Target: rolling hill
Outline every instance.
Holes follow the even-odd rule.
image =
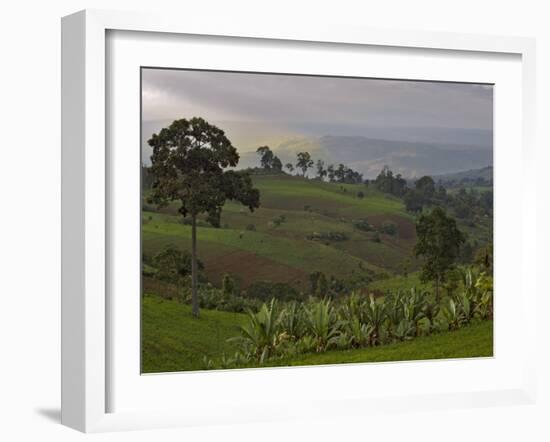
[[[214,228],[202,223],[198,230],[199,259],[204,262],[206,275],[215,285],[219,284],[224,273],[231,273],[239,277],[245,287],[258,280],[287,283],[298,289],[306,290],[310,273],[319,271],[339,279],[350,279],[399,272],[404,262],[410,255],[415,242],[414,218],[405,211],[401,200],[378,192],[363,185],[344,185],[284,175],[258,175],[253,177],[254,185],[261,191],[261,207],[252,213],[237,204],[227,203],[222,213],[221,228]],[[169,244],[174,244],[183,249],[190,249],[191,227],[183,223],[175,204],[157,212],[144,204],[142,233],[144,255],[150,257]],[[364,231],[357,227],[357,222],[366,220],[375,229],[386,223],[392,223],[398,231],[393,235]]]

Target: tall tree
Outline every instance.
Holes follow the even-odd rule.
[[[424,282],[430,280],[435,283],[436,291],[436,297],[439,301],[439,293],[441,284],[445,281],[446,274],[454,265],[459,256],[460,246],[465,240],[464,236],[461,231],[457,228],[456,221],[451,217],[446,215],[446,211],[437,205],[429,214],[421,215],[416,224],[417,240],[414,250],[416,257],[421,256],[424,261],[422,269],[421,277]]]
[[[190,216],[192,229],[192,310],[195,317],[199,317],[199,301],[197,289],[197,217],[203,213],[207,213],[207,222],[219,228],[221,212],[226,200],[232,200],[240,202],[252,211],[259,206],[259,191],[253,187],[250,177],[247,173],[224,169],[238,165],[239,157],[236,149],[227,138],[222,130],[200,118],[194,117],[189,120],[185,119],[176,120],[156,134],[147,142],[153,148],[151,172],[154,178],[150,200],[162,207],[172,201],[180,201],[179,213],[184,217]]]
[[[428,201],[432,199],[436,191],[435,184],[434,180],[429,176],[423,176],[415,182],[415,186],[416,190],[420,192],[424,199]]]
[[[297,160],[296,167],[297,169],[301,169],[303,173],[304,178],[306,174],[308,169],[312,167],[314,163],[309,152],[299,152],[297,155]]]
[[[271,169],[274,157],[274,155],[270,148],[267,146],[259,146],[256,151],[260,158],[261,167],[265,169]]]
[[[271,169],[277,172],[281,172],[283,167],[282,164],[281,160],[276,156],[274,156],[272,161],[271,164]]]
[[[336,175],[335,169],[333,164],[329,164],[327,168],[327,174],[330,182],[334,182],[335,178],[335,173]]]
[[[323,160],[319,159],[316,164],[317,172],[317,176],[322,182],[324,179],[324,178],[327,174],[327,170],[324,168],[325,164]]]

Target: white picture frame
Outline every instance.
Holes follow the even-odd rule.
[[[337,44],[341,47],[374,46],[380,48],[427,49],[470,53],[482,58],[487,54],[506,54],[519,57],[521,69],[521,121],[515,122],[519,131],[524,174],[532,167],[534,159],[535,48],[533,39],[522,38],[350,28],[343,26],[310,25],[300,28],[281,23],[269,25],[242,21],[218,23],[202,16],[184,24],[176,17],[90,10],[64,17],[62,23],[62,358],[62,423],[84,432],[194,425],[222,422],[244,422],[326,415],[319,398],[311,401],[309,407],[283,407],[279,404],[260,410],[245,398],[234,404],[240,415],[198,408],[193,415],[183,408],[112,411],[108,397],[113,387],[110,375],[114,358],[108,336],[113,319],[108,296],[110,259],[108,246],[116,229],[109,229],[112,206],[109,183],[110,175],[106,122],[109,117],[107,66],[109,53],[106,38],[108,32],[152,32],[167,35],[216,36],[222,38],[254,39],[315,44]],[[527,339],[521,358],[521,382],[487,390],[480,388],[451,393],[434,391],[424,395],[395,393],[373,399],[367,395],[330,397],[322,402],[338,401],[338,414],[367,414],[376,408],[391,412],[405,410],[533,403],[536,396],[536,370],[535,339]],[[521,234],[517,244],[521,259],[521,307],[536,306],[534,267],[526,256],[536,257],[536,239],[534,231],[519,223]],[[226,372],[208,373],[218,384],[228,377],[233,381],[244,376],[254,376],[255,381],[264,382],[275,374],[262,369],[248,372],[237,370],[238,374]],[[521,220],[535,219],[536,193],[519,189],[522,207]],[[528,336],[535,337],[536,324],[523,318],[522,326]],[[424,370],[422,363],[408,362],[409,369]],[[162,389],[170,386],[169,376],[164,376]],[[356,373],[364,367],[359,364],[350,369]],[[324,368],[308,368],[308,374]],[[300,370],[291,370],[298,380]],[[457,365],[456,370],[465,368]]]

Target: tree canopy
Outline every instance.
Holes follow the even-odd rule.
[[[455,220],[446,214],[445,210],[437,206],[428,214],[424,214],[419,217],[416,226],[416,230],[418,239],[414,249],[415,255],[422,257],[424,261],[422,269],[421,278],[425,281],[431,280],[435,282],[437,296],[439,296],[439,288],[441,283],[445,280],[446,272],[451,269],[458,258],[461,244],[465,241],[464,235],[457,227]]]
[[[303,173],[303,176],[305,176],[307,172],[307,170],[313,166],[314,162],[311,158],[311,155],[307,152],[300,152],[297,154],[297,158],[296,169],[301,169]]]
[[[252,211],[259,206],[259,191],[253,188],[249,174],[224,169],[237,166],[239,156],[236,149],[227,138],[222,130],[208,123],[204,119],[195,117],[189,120],[184,119],[176,120],[168,127],[153,135],[148,142],[153,149],[151,172],[154,178],[150,200],[161,206],[166,205],[175,200],[182,202],[179,211],[183,216],[196,216],[202,213],[208,213],[208,222],[218,227],[222,207],[228,199],[239,201]]]
[[[260,158],[261,167],[267,170],[273,170],[281,173],[283,165],[281,161],[273,152],[268,146],[259,146],[256,151]]]

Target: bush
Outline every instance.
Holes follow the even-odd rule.
[[[275,283],[268,281],[257,281],[247,288],[246,293],[247,298],[253,298],[264,301],[267,301],[273,298],[283,301],[300,300],[301,297],[298,291],[288,284],[279,282]]]
[[[275,217],[268,223],[269,226],[274,228],[278,227],[286,221],[286,216],[284,215],[279,215]]]
[[[256,228],[254,224],[249,224],[246,226],[246,230],[251,231],[256,231]]]
[[[348,240],[347,234],[343,232],[314,232],[311,234],[306,236],[306,239],[316,241],[322,241],[326,240],[335,241],[343,241]]]
[[[357,196],[359,199],[363,199],[365,195],[364,192],[360,191],[357,192]]]
[[[381,241],[381,238],[379,232],[374,232],[374,233],[371,238],[372,241],[378,243],[382,242]]]
[[[397,232],[397,227],[394,223],[390,222],[384,222],[380,227],[379,231],[382,233],[390,235],[395,235]]]
[[[374,230],[373,226],[371,224],[370,225],[366,219],[361,219],[359,220],[355,220],[351,222],[356,229],[368,232]]]

